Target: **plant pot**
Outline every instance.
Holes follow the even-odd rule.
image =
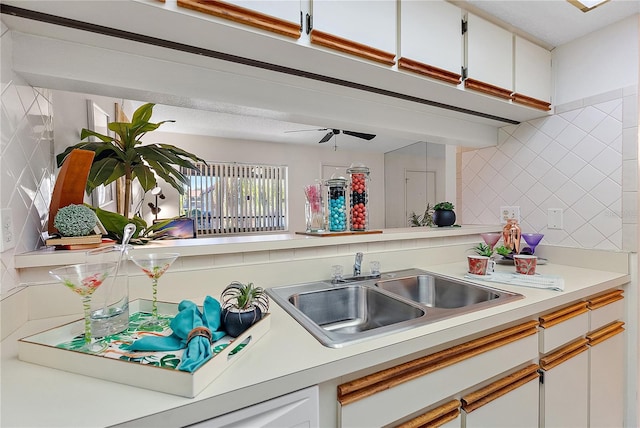
[[[235,338],[241,334],[262,318],[262,311],[256,307],[251,309],[242,311],[231,309],[224,309],[222,312],[222,322],[224,329],[228,335]]]
[[[434,224],[440,227],[451,226],[455,224],[456,218],[455,212],[452,210],[435,210],[433,214],[433,220]]]

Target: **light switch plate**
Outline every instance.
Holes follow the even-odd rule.
[[[500,218],[501,224],[506,224],[508,219],[516,219],[520,223],[520,206],[500,206]]]
[[[547,229],[563,229],[563,209],[559,208],[548,208],[548,222]]]

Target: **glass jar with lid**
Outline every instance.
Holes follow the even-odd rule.
[[[364,231],[368,229],[368,196],[369,168],[362,164],[358,163],[354,163],[347,169],[350,179],[350,230],[355,231]]]
[[[327,194],[328,220],[327,218],[328,230],[331,232],[347,231],[347,179],[343,177],[334,175],[331,179],[327,180],[326,184],[327,190]]]

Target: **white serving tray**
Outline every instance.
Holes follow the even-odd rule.
[[[218,376],[258,341],[270,329],[270,314],[266,313],[262,319],[235,339],[226,336],[211,345],[217,351],[224,345],[229,344],[211,358],[207,363],[191,373],[168,367],[161,367],[128,359],[120,359],[112,350],[107,350],[105,354],[96,355],[62,348],[57,345],[69,342],[83,333],[84,320],[79,320],[18,340],[18,356],[20,360],[70,372],[157,391],[193,398],[205,388]],[[140,312],[151,312],[152,301],[148,300],[135,300],[130,303],[131,317]],[[158,302],[158,311],[161,316],[172,316],[176,314],[178,305],[173,303]],[[141,352],[127,352],[127,358],[132,356],[149,357],[153,358],[167,353]],[[233,352],[238,346],[245,344],[238,352]],[[182,351],[172,351],[172,354],[181,355]],[[163,334],[169,335],[172,331],[168,329]]]

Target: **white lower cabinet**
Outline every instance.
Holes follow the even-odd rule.
[[[318,387],[314,386],[279,397],[236,411],[198,423],[189,427],[208,428],[257,427],[272,428],[299,428],[306,427],[310,428],[319,427],[319,398]]]

